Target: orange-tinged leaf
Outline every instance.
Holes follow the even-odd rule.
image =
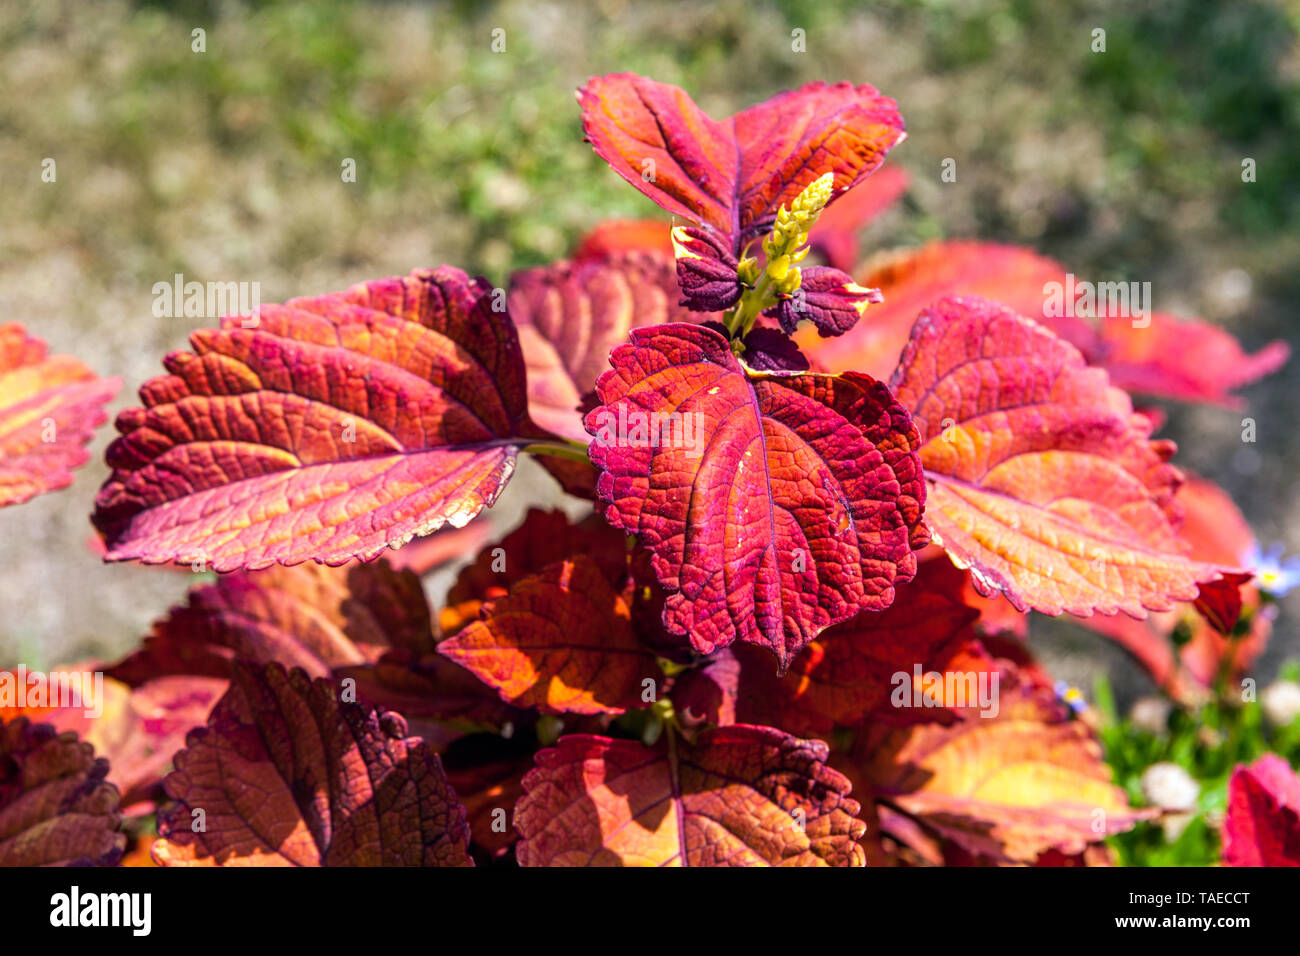
[[[961,566],[970,568],[977,590],[986,595],[1001,591],[1018,610],[1030,608],[1051,614],[1127,613],[1137,618],[1196,596],[1198,584],[1219,578],[1222,568],[1187,558],[1175,532],[1181,514],[1172,500],[1182,476],[1166,462],[1173,445],[1148,440],[1148,419],[1133,414],[1128,396],[1108,384],[1104,371],[1088,368],[1078,351],[1045,328],[978,296],[942,299],[920,316],[890,386],[912,413],[923,440],[921,456],[929,487],[925,519],[934,539]]]
[[[740,666],[734,718],[743,723],[767,723],[797,734],[826,737],[836,725],[852,725],[867,717],[890,722],[937,719],[940,710],[895,709],[889,705],[896,686],[895,674],[906,674],[909,692],[915,668],[925,672],[943,670],[946,657],[954,652],[964,639],[973,639],[978,612],[962,603],[963,573],[944,560],[921,563],[916,579],[898,587],[895,603],[881,612],[864,612],[825,631],[796,657],[785,677],[777,677],[769,657],[746,646],[733,649]]]
[[[1005,862],[1030,862],[1051,849],[1069,855],[1081,853],[1087,845],[1127,829],[1151,813],[1131,808],[1123,790],[1113,785],[1099,746],[1080,721],[1053,722],[1046,714],[1035,719],[1033,710],[1008,701],[997,719],[974,717],[949,726],[930,724],[887,732],[871,752],[864,770],[877,796],[968,852]],[[1028,688],[1004,696],[1032,693]]]
[[[826,765],[827,747],[819,741],[801,740],[770,728],[737,725],[703,732],[693,743],[668,737],[651,749],[637,742],[584,735],[568,736],[537,756],[537,767],[525,776],[515,823],[522,837],[516,853],[522,866],[862,866],[865,856],[858,842],[867,828],[857,817],[860,805],[850,797],[848,780]]]
[[[885,302],[870,309],[869,319],[835,341],[820,340],[806,328],[796,337],[815,359],[831,370],[857,370],[883,378],[900,356],[911,327],[921,309],[943,296],[977,295],[994,300],[1046,326],[1080,350],[1090,364],[1108,369],[1112,385],[1129,391],[1170,399],[1240,407],[1241,400],[1230,392],[1276,370],[1286,361],[1290,350],[1281,340],[1270,343],[1255,354],[1248,354],[1230,333],[1209,323],[1155,312],[1136,318],[1129,309],[1092,309],[1103,313],[1094,319],[1084,303],[1064,303],[1069,288],[1082,293],[1082,281],[1067,277],[1066,267],[1027,248],[966,240],[947,240],[881,254],[869,261],[857,279],[862,286],[881,289]],[[1058,290],[1059,304],[1048,292]]]
[[[828,171],[834,175],[835,200],[877,170],[888,150],[905,139],[903,122],[894,102],[867,85],[813,83],[782,93],[722,121],[711,119],[682,89],[628,73],[594,77],[578,93],[586,136],[595,150],[620,176],[664,209],[724,234],[738,253],[745,243],[770,230],[780,205],[788,206],[812,181]]]
[[[508,595],[483,606],[482,617],[438,645],[438,652],[465,667],[498,692],[505,701],[519,707],[535,707],[546,713],[615,714],[641,706],[642,682],[660,677],[654,653],[638,640],[631,623],[631,609],[592,560],[580,555],[552,565],[512,586]]]
[[[235,664],[232,688],[212,712],[207,727],[192,732],[165,784],[176,805],[159,814],[159,836],[152,853],[161,865],[470,866],[465,812],[448,783],[439,759],[420,738],[410,736],[400,715],[338,699],[337,688],[324,680],[311,681],[301,669],[287,672],[280,665]]]
[[[72,470],[87,462],[89,456],[83,447],[107,418],[102,406],[113,398],[121,384],[119,379],[101,380],[79,360],[68,356],[47,356],[45,343],[28,335],[19,323],[0,324],[0,506],[22,503],[39,494],[63,488],[72,482]]]
[[[1124,617],[1108,618],[1097,616],[1084,620],[1085,626],[1117,642],[1145,668],[1156,684],[1178,699],[1192,702],[1222,674],[1236,677],[1265,650],[1273,627],[1269,615],[1262,612],[1258,588],[1244,580],[1248,574],[1227,572],[1221,580],[1199,587],[1195,613],[1186,605],[1137,621]],[[1244,564],[1255,537],[1243,515],[1225,491],[1205,479],[1191,474],[1179,489],[1176,500],[1186,515],[1179,536],[1193,559],[1227,566]],[[1230,634],[1242,612],[1250,619],[1246,633]],[[1171,634],[1181,628],[1185,640],[1175,656]]]
[[[440,617],[441,633],[448,637],[478,617],[482,603],[504,596],[514,584],[552,564],[578,554],[584,555],[598,565],[612,586],[621,590],[628,566],[628,537],[595,515],[575,522],[562,512],[530,508],[521,524],[498,542],[486,547],[462,570],[449,590]]]
[[[513,471],[518,451],[535,429],[526,419],[525,368],[509,315],[494,310],[491,286],[448,267],[353,286],[344,292],[263,306],[257,316],[224,318],[220,330],[199,330],[190,337],[194,352],[174,352],[165,361],[170,374],[152,380],[140,390],[144,407],[126,410],[116,421],[121,435],[106,452],[113,471],[97,498],[94,523],[108,543],[107,560],[202,563],[219,571],[297,564],[309,559],[332,565],[371,557],[445,525],[461,527],[494,501]]]
[[[674,254],[670,234],[672,224],[666,219],[640,219],[636,220],[613,220],[600,223],[580,240],[573,253],[574,260],[600,259],[626,252],[646,252],[659,253],[670,258]]]
[[[95,756],[91,745],[79,740],[74,732],[60,732],[46,724],[32,724],[26,716],[7,721],[0,720],[0,866],[77,865],[113,866],[121,858],[127,838],[120,832],[119,792],[107,779],[108,762]]]

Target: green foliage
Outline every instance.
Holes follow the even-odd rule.
[[[1217,864],[1220,854],[1219,828],[1226,805],[1226,785],[1235,765],[1252,762],[1268,751],[1280,754],[1294,766],[1300,765],[1300,716],[1284,727],[1270,727],[1258,702],[1234,703],[1220,697],[1194,710],[1172,707],[1165,730],[1156,734],[1117,713],[1110,684],[1104,677],[1097,679],[1094,694],[1101,720],[1100,737],[1117,783],[1127,791],[1134,805],[1148,804],[1141,783],[1142,774],[1154,764],[1170,762],[1184,769],[1201,787],[1190,821],[1147,822],[1109,841],[1123,866],[1199,866]],[[1300,669],[1295,663],[1283,668],[1282,677],[1295,680]]]

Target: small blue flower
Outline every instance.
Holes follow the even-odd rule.
[[[1265,553],[1257,543],[1253,542],[1244,559],[1244,564],[1255,571],[1255,582],[1259,589],[1275,597],[1282,596],[1300,584],[1300,557],[1282,559],[1283,545],[1275,542]]]
[[[1082,713],[1088,706],[1081,691],[1062,680],[1057,680],[1054,686],[1055,695],[1058,700],[1068,705],[1075,714]]]

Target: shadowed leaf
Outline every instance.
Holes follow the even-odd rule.
[[[643,251],[575,262],[561,262],[513,274],[508,298],[510,313],[517,324],[527,366],[530,415],[537,424],[562,437],[586,442],[579,405],[608,365],[609,349],[626,340],[632,328],[681,321],[696,322],[711,317],[677,304],[682,294],[678,287],[672,255]]]
[[[857,843],[867,828],[857,817],[860,804],[848,796],[848,780],[825,764],[827,749],[821,742],[798,739],[770,728],[739,725],[701,733],[694,743],[665,739],[652,749],[631,741],[584,735],[566,737],[537,756],[538,767],[526,774],[515,821],[522,837],[517,855],[522,866],[662,866],[863,865],[864,855]]]
[[[327,677],[333,668],[371,663],[392,646],[416,653],[431,652],[434,643],[428,606],[418,578],[410,571],[398,572],[383,561],[334,568],[317,565],[302,565],[223,575],[215,583],[191,589],[187,603],[156,624],[141,648],[107,671],[111,676],[135,685],[169,673],[227,678],[234,658],[302,667],[312,677]]]
[[[515,706],[539,708],[543,713],[618,713],[641,706],[642,681],[661,677],[653,652],[635,636],[628,604],[617,594],[596,564],[583,555],[553,565],[512,585],[507,595],[484,605],[481,617],[438,645],[439,653],[464,666]]]
[[[112,866],[120,859],[125,848],[125,836],[120,833],[119,793],[107,780],[108,761],[94,756],[93,748],[71,732],[60,732],[48,725],[31,723],[25,716],[10,721],[0,720],[0,866],[88,865]]]
[[[398,714],[337,700],[337,689],[326,680],[311,681],[301,669],[287,672],[278,664],[237,664],[231,689],[210,715],[207,727],[192,732],[164,785],[177,804],[159,815],[159,838],[152,854],[161,865],[468,866],[466,815],[446,779],[439,759],[420,738],[408,737],[405,721]]]

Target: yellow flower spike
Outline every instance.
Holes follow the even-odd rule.
[[[826,173],[809,183],[788,206],[782,204],[778,210],[771,233],[763,239],[762,247],[767,259],[767,267],[760,273],[750,259],[745,259],[737,269],[741,279],[747,287],[735,311],[726,322],[733,337],[742,337],[749,332],[759,313],[773,304],[778,296],[790,296],[801,287],[802,277],[798,264],[807,256],[809,232],[834,193],[834,173]]]
[[[828,172],[819,177],[807,186],[793,202],[793,212],[796,216],[814,221],[816,217],[827,204],[833,195],[834,185],[834,172]],[[808,221],[807,225],[811,226],[812,222]]]

